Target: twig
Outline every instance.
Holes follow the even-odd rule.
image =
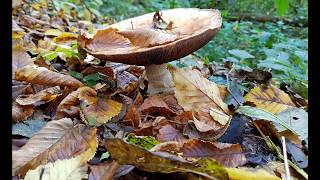
[[[253,122],[253,124],[257,129],[261,135],[264,139],[267,145],[270,149],[271,151],[276,152],[276,153],[278,156],[278,158],[284,161],[284,157],[281,152],[278,148],[267,135],[266,137],[261,130],[255,122]],[[294,169],[302,176],[306,179],[308,179],[308,175],[304,170],[300,168],[292,162],[289,160],[288,159],[288,164]]]
[[[285,167],[286,177],[287,180],[291,180],[290,172],[289,169],[287,155],[286,146],[285,137],[283,136],[281,136],[282,144],[283,148],[284,162]]]

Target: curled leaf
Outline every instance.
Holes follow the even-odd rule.
[[[68,75],[66,75],[51,71],[43,67],[40,67],[28,65],[16,71],[16,80],[30,82],[28,83],[36,84],[54,86],[67,86],[77,88],[83,86],[81,82],[74,78]]]
[[[49,102],[57,98],[61,93],[61,91],[59,87],[53,87],[41,91],[35,94],[24,95],[20,95],[16,100],[17,103],[24,106],[29,105],[38,106],[45,103]]]
[[[12,106],[12,121],[14,122],[18,122],[23,121],[25,120],[33,114],[34,110],[32,106],[22,106],[16,103],[13,103]]]

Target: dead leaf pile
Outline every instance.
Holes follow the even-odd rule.
[[[264,141],[247,142],[245,138],[233,143],[220,142],[219,139],[225,135],[236,136],[237,129],[231,125],[243,123],[242,129],[251,137],[262,136],[262,139],[286,137],[290,162],[298,167],[291,168],[305,178],[304,170],[308,167],[308,128],[307,101],[288,89],[284,91],[272,84],[270,74],[264,71],[256,70],[250,73],[242,71],[230,74],[232,82],[230,87],[226,85],[218,85],[209,79],[216,73],[206,66],[200,71],[195,68],[170,68],[175,87],[174,94],[162,94],[148,95],[144,67],[106,61],[89,55],[95,52],[117,49],[122,52],[134,52],[144,48],[150,48],[170,43],[184,37],[181,33],[174,31],[175,22],[165,22],[161,17],[161,12],[157,12],[153,17],[153,28],[135,27],[131,30],[123,30],[112,27],[102,30],[96,30],[93,24],[82,20],[74,11],[68,12],[52,7],[51,1],[38,1],[27,3],[13,1],[12,91],[12,148],[12,175],[19,179],[78,179],[149,178],[155,175],[164,175],[169,178],[176,177],[182,179],[201,178],[225,180],[230,179],[279,179],[285,176],[284,170],[270,165],[255,167],[247,161],[253,145]],[[240,91],[239,86],[245,81],[260,84],[254,87],[248,87],[247,92]],[[94,36],[79,31],[85,30],[95,32]],[[87,19],[101,21],[92,14]],[[229,72],[229,68],[223,68],[222,76]],[[274,157],[270,150],[265,150],[269,156]],[[282,147],[278,142],[273,142],[277,148]],[[259,130],[246,129],[249,125]],[[55,15],[48,16],[48,11]]]

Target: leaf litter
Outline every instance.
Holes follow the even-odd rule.
[[[219,64],[214,68],[221,69],[216,72],[206,65],[201,69],[197,67],[177,68],[176,64],[171,70],[175,86],[174,94],[167,94],[148,95],[145,90],[144,67],[108,62],[104,62],[85,53],[78,46],[97,49],[112,46],[127,48],[131,45],[142,48],[169,43],[184,36],[173,31],[175,25],[173,21],[167,22],[161,18],[161,12],[156,12],[153,18],[153,29],[143,29],[136,27],[132,30],[122,31],[107,29],[95,34],[110,40],[114,44],[104,44],[90,40],[74,21],[81,21],[75,17],[70,17],[58,10],[49,10],[50,2],[29,4],[24,6],[17,4],[13,6],[13,40],[12,78],[13,82],[12,107],[12,129],[13,139],[20,147],[13,151],[12,175],[21,179],[58,178],[68,177],[70,178],[109,179],[113,177],[139,177],[141,173],[152,178],[154,173],[183,178],[200,176],[212,179],[279,179],[284,177],[283,170],[270,165],[272,161],[283,164],[264,143],[263,139],[252,124],[258,120],[265,121],[272,125],[265,128],[274,128],[275,137],[285,136],[290,160],[305,171],[308,167],[307,142],[308,125],[307,101],[287,87],[284,91],[272,84],[271,73],[257,69],[252,71],[238,70],[231,72],[229,68]],[[228,52],[241,59],[253,59],[252,55],[234,48]],[[224,77],[227,73],[230,77],[225,78],[223,83],[218,85],[208,79],[217,75]],[[36,112],[41,112],[46,119],[32,119]],[[259,84],[243,90],[245,82]],[[50,11],[58,16],[49,18],[45,13]],[[42,12],[36,17],[24,12]],[[281,143],[274,140],[275,145],[281,148]],[[96,30],[92,23],[86,22],[92,28]],[[90,164],[93,159],[98,159],[95,164]],[[203,64],[197,57],[198,64]],[[19,18],[18,13],[24,14]],[[258,108],[262,110],[254,112]]]

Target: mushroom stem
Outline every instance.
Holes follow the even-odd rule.
[[[146,75],[148,79],[148,93],[149,95],[163,93],[174,93],[174,85],[173,80],[171,74],[167,68],[167,64],[165,62],[164,64],[156,65],[151,65],[145,66],[146,74]]]

